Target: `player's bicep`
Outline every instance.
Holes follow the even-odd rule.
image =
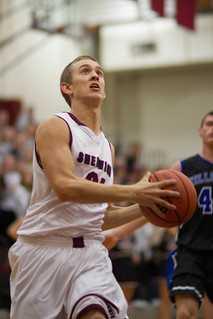
[[[51,117],[53,118],[49,118],[39,126],[38,130],[36,134],[36,147],[39,159],[42,167],[51,185],[55,191],[57,187],[61,187],[62,183],[66,183],[66,179],[74,178],[73,171],[73,160],[72,155],[70,149],[70,135],[69,130],[66,123],[62,120],[55,117]]]

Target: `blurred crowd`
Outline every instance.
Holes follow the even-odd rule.
[[[33,114],[31,109],[23,109],[17,118],[15,123],[11,125],[10,116],[10,112],[6,109],[0,109],[0,308],[9,309],[10,305],[9,288],[9,281],[10,269],[7,256],[9,248],[14,241],[9,231],[11,225],[21,217],[25,215],[26,209],[28,205],[32,188],[32,157],[35,132],[37,125],[33,118]]]
[[[10,270],[7,257],[8,249],[15,240],[10,232],[11,226],[16,221],[25,215],[26,209],[28,205],[32,188],[32,159],[34,143],[34,138],[37,125],[33,117],[33,113],[31,109],[26,109],[22,110],[16,120],[15,124],[10,125],[10,115],[6,109],[0,109],[0,309],[3,308],[9,309],[10,305],[9,288],[9,278]],[[170,307],[166,287],[166,262],[169,252],[175,248],[175,232],[157,227],[147,223],[131,235],[122,240],[109,252],[112,261],[114,274],[120,284],[129,303],[135,303],[152,302],[161,299],[162,303],[165,295],[165,308]],[[133,144],[128,154],[125,156],[117,151],[114,165],[115,183],[124,184],[132,184],[136,182],[143,176],[148,169],[140,165],[141,146],[137,144]],[[131,205],[131,203],[123,203],[123,205]],[[167,319],[164,314],[161,318]]]
[[[17,117],[15,125],[10,125],[10,115],[6,109],[1,109],[0,112],[0,231],[0,241],[5,243],[10,244],[11,240],[7,233],[7,228],[11,222],[25,214],[26,209],[28,205],[32,187],[32,157],[35,131],[37,126],[32,117],[31,113],[27,110],[22,111],[18,117]]]

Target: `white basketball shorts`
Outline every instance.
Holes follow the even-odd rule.
[[[120,287],[113,275],[112,270],[111,262],[108,256],[108,252],[101,242],[94,240],[85,240],[81,237],[76,240],[71,238],[67,238],[56,236],[52,237],[28,238],[21,236],[17,241],[10,249],[9,254],[9,259],[12,271],[10,280],[12,305],[10,319],[78,319],[81,313],[93,306],[101,308],[105,313],[108,319],[128,319],[127,314],[127,303]]]

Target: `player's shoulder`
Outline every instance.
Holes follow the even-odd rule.
[[[46,138],[44,137],[49,136],[53,137],[59,134],[62,135],[63,135],[63,131],[66,135],[67,133],[67,125],[65,121],[61,118],[56,115],[58,114],[52,114],[48,116],[43,120],[41,121],[37,128],[36,133],[36,140]]]
[[[181,162],[182,168],[182,172],[188,176],[190,175],[191,177],[193,174],[197,174],[203,171],[204,170],[208,169],[208,164],[207,166],[203,158],[198,154],[195,155],[185,159]]]
[[[194,165],[197,161],[198,162],[202,161],[202,159],[199,154],[198,154],[191,156],[181,161],[184,163],[188,163],[189,165],[192,164]]]
[[[181,171],[181,162],[180,161],[176,161],[171,167],[171,169]]]
[[[177,161],[171,166],[171,170],[172,169],[176,170],[181,171],[183,172],[185,167],[188,166],[186,167],[194,166],[196,162],[199,162],[200,160],[199,154],[197,154],[192,156],[179,161]]]
[[[64,123],[63,118],[61,115],[64,113],[54,113],[50,115],[46,117],[46,118],[42,120],[38,126],[38,129],[45,127],[48,128],[48,127],[52,127],[52,125],[55,129],[59,126],[57,125],[62,125],[63,127]],[[58,126],[55,126],[56,125]]]

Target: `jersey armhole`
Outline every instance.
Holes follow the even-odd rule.
[[[184,166],[183,161],[180,161],[181,167],[181,172],[184,173]]]
[[[35,154],[36,160],[40,168],[43,169],[43,168],[40,157],[37,151],[36,146],[36,142],[35,140],[35,145],[34,146],[35,150]]]
[[[73,140],[72,132],[70,127],[67,121],[63,118],[57,115],[53,115],[56,116],[62,120],[66,123],[70,133],[69,144],[71,150],[71,148]]]

